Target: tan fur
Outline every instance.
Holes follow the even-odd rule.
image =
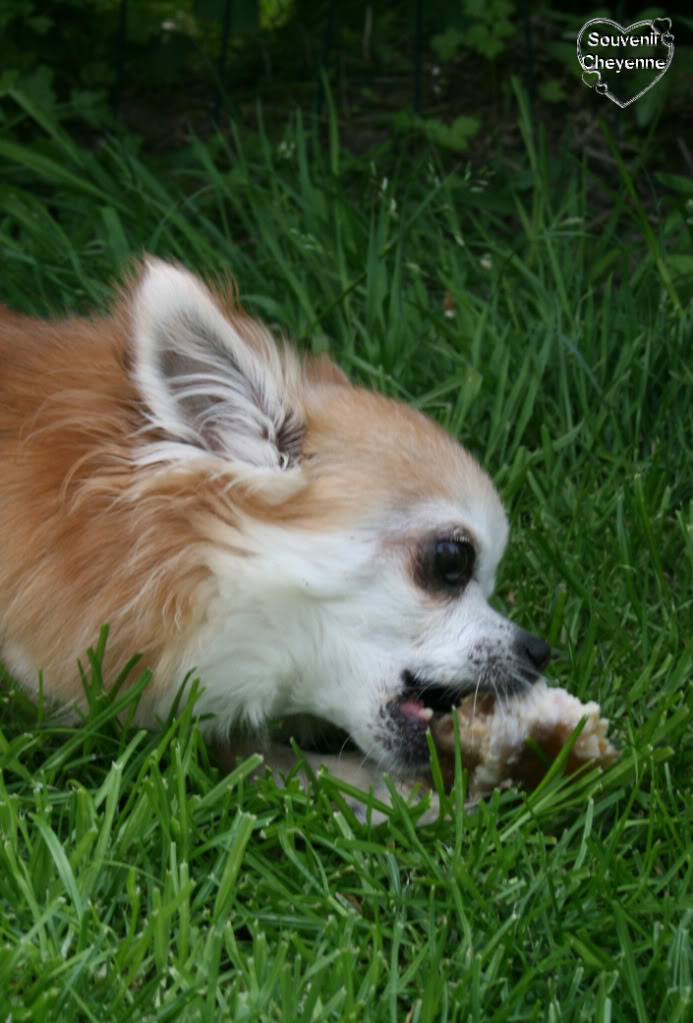
[[[130,439],[139,422],[136,396],[124,370],[124,339],[117,319],[90,322],[73,319],[51,325],[27,318],[4,316],[0,322],[0,461],[3,477],[3,498],[0,508],[0,635],[9,635],[30,661],[42,667],[53,694],[66,701],[80,696],[76,660],[97,637],[100,625],[108,621],[113,627],[107,664],[118,670],[137,649],[145,655],[145,663],[155,666],[162,660],[164,650],[175,650],[179,630],[195,616],[190,595],[200,580],[200,568],[185,557],[193,540],[188,513],[195,482],[162,485],[159,493],[135,506],[115,500],[123,480]],[[165,500],[176,489],[176,501]]]

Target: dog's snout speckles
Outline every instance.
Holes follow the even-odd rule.
[[[426,724],[405,713],[400,700],[393,700],[383,708],[380,715],[383,728],[378,730],[378,740],[382,747],[393,759],[392,767],[397,770],[419,770],[428,763],[428,746],[426,738]]]

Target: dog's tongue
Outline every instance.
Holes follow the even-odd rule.
[[[434,714],[430,708],[426,708],[421,701],[410,699],[406,699],[400,703],[400,708],[403,714],[421,721],[428,724]]]

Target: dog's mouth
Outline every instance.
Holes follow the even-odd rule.
[[[475,680],[463,680],[447,684],[442,684],[405,669],[401,676],[403,687],[399,694],[380,710],[385,729],[379,730],[379,737],[382,748],[393,757],[396,770],[421,772],[429,762],[428,742],[425,733],[430,726],[434,732],[438,723],[469,696],[478,697],[480,707],[490,696],[510,696],[527,686],[528,681],[516,676],[500,679],[483,676]]]
[[[403,687],[399,694],[380,710],[385,728],[378,731],[381,747],[389,754],[395,770],[414,771],[418,772],[425,768],[429,759],[426,731],[430,725],[450,712],[469,693],[477,690],[477,685],[473,683],[450,685],[439,684],[405,670],[401,677]]]
[[[397,702],[400,713],[407,719],[420,724],[424,728],[428,726],[435,715],[443,715],[451,712],[453,708],[463,698],[476,688],[474,685],[440,685],[414,675],[406,670],[402,676],[405,691]]]

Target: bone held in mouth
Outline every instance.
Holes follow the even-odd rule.
[[[584,717],[585,723],[568,756],[565,767],[567,775],[593,765],[606,767],[618,757],[618,752],[607,738],[608,721],[602,718],[599,704],[592,701],[585,704],[562,688],[550,688],[541,680],[519,695],[502,699],[484,693],[465,698],[455,711],[459,724],[461,763],[468,771],[467,801],[474,802],[491,793],[493,789],[517,784],[529,788],[536,787]],[[450,784],[454,776],[455,762],[455,733],[452,713],[434,717],[431,727],[445,781]]]

